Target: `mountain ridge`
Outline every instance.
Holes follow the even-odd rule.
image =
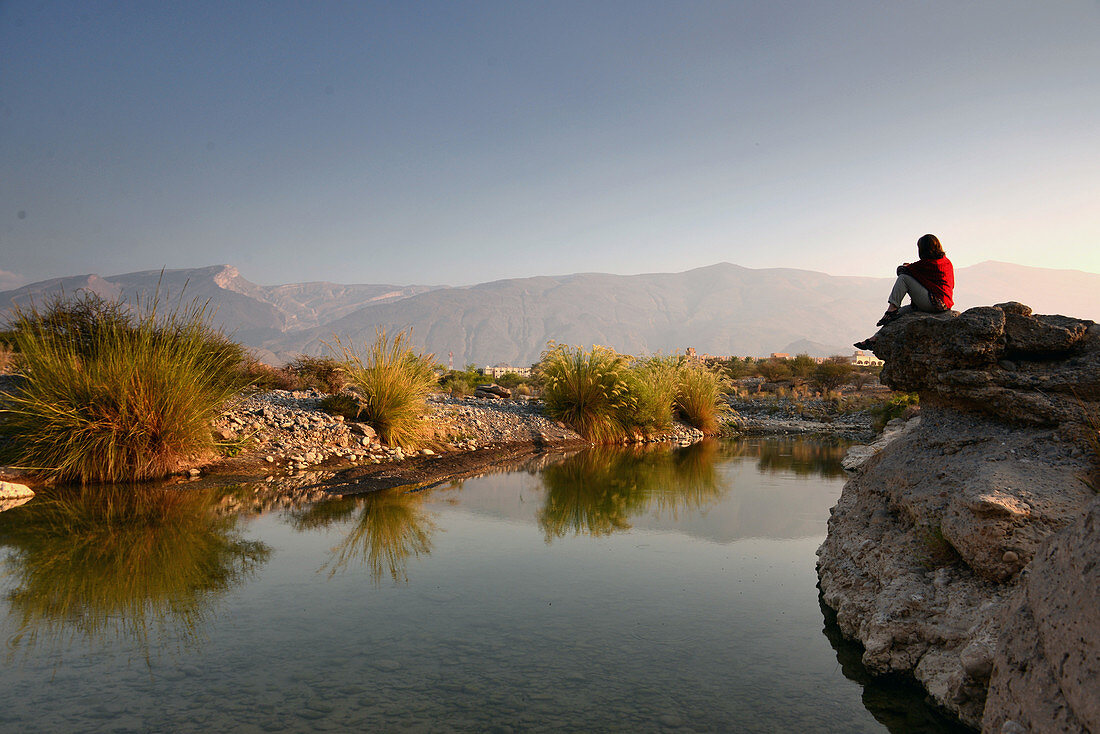
[[[10,312],[11,304],[38,301],[53,293],[91,290],[106,298],[147,299],[158,291],[163,301],[183,297],[208,301],[214,307],[215,323],[231,332],[266,361],[280,363],[300,353],[323,353],[334,333],[355,344],[371,341],[377,328],[412,330],[414,344],[445,362],[452,352],[455,365],[501,363],[522,365],[534,362],[549,340],[580,345],[606,344],[626,353],[674,352],[693,347],[700,353],[761,356],[803,345],[817,357],[871,334],[893,279],[827,274],[799,268],[752,269],[726,261],[674,273],[615,274],[594,272],[502,279],[464,286],[345,284],[322,281],[264,286],[247,281],[233,265],[217,265],[191,269],[151,270],[107,276],[92,273],[40,281],[0,293],[0,313]],[[957,270],[957,309],[1018,299],[1040,311],[1100,319],[1094,294],[1100,290],[1100,274],[988,261]]]

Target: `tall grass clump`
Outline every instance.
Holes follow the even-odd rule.
[[[384,442],[392,446],[410,447],[416,445],[429,437],[429,428],[422,417],[427,412],[426,397],[438,386],[431,355],[416,354],[411,350],[408,333],[399,331],[391,340],[384,329],[378,329],[374,342],[361,353],[336,339],[336,349],[342,358],[341,368],[346,376],[351,390],[360,397],[359,419],[370,423]]]
[[[627,435],[638,402],[631,389],[635,379],[627,358],[606,347],[594,346],[591,351],[552,343],[541,356],[539,371],[543,380],[543,399],[547,414],[571,427],[589,441],[608,442],[620,440]]]
[[[17,463],[52,479],[85,483],[137,481],[161,477],[181,468],[181,463],[212,452],[211,421],[245,384],[240,367],[245,357],[243,348],[207,323],[206,305],[195,302],[161,311],[156,297],[148,304],[108,301],[90,292],[75,298],[55,297],[40,309],[16,309],[11,325],[24,379],[19,388],[4,398],[4,429],[14,440]]]
[[[636,401],[633,422],[640,428],[662,430],[670,427],[680,385],[681,358],[673,356],[654,356],[637,361],[633,366],[635,379],[633,385]]]
[[[730,386],[730,381],[723,373],[710,368],[699,362],[689,360],[680,365],[678,390],[676,397],[676,409],[681,418],[687,423],[706,433],[713,433],[718,429],[718,417],[730,408],[724,397]]]

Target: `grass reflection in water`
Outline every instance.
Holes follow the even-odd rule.
[[[820,437],[812,438],[797,437],[789,439],[768,439],[745,445],[746,450],[756,447],[760,472],[776,473],[791,472],[800,477],[819,476],[829,478],[844,476],[844,471],[841,462],[851,442],[840,440],[830,443]]]
[[[81,637],[94,642],[131,641],[148,657],[149,649],[174,633],[185,641],[192,639],[207,615],[214,594],[236,586],[269,557],[270,550],[260,542],[243,540],[239,535],[236,516],[216,512],[217,492],[116,485],[44,490],[30,503],[0,515],[0,545],[8,550],[4,563],[10,613],[19,631],[9,643],[13,650],[23,645],[28,651],[48,641],[61,645]]]
[[[394,581],[407,580],[407,563],[410,558],[431,554],[431,537],[437,527],[430,514],[423,507],[424,497],[423,493],[394,490],[384,490],[367,495],[320,502],[291,514],[292,526],[301,531],[324,527],[349,520],[359,510],[349,532],[333,550],[330,558],[325,565],[331,575],[363,563],[369,568],[372,580],[379,583],[387,574]]]
[[[704,508],[718,499],[724,491],[715,471],[719,443],[713,441],[705,441],[681,450],[671,451],[663,447],[593,447],[545,468],[540,475],[547,495],[536,519],[548,542],[569,533],[599,536],[630,528],[630,518],[653,510],[675,516],[680,510]]]

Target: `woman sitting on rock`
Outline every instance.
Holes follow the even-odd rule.
[[[901,303],[907,294],[910,298],[911,310],[938,314],[953,307],[954,276],[952,263],[946,256],[939,240],[935,235],[926,234],[917,241],[919,260],[912,263],[905,263],[897,267],[897,278],[889,296],[887,309],[876,325],[883,326],[902,315]],[[873,344],[875,336],[854,345],[859,349],[869,349]]]

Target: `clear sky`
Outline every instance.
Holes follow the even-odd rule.
[[[462,284],[539,274],[678,271],[726,260],[750,267],[797,267],[839,274],[890,276],[925,231],[938,234],[958,267],[989,259],[1100,272],[1100,4],[1096,0],[1040,2],[780,2],[273,2],[1,2],[0,7],[0,286],[64,275],[233,264],[249,279],[264,284],[304,281]]]

